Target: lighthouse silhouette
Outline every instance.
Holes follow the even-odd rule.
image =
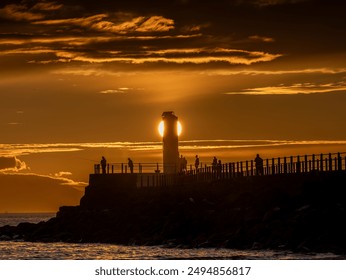
[[[163,138],[163,168],[164,168],[163,172],[166,174],[172,174],[177,173],[178,169],[179,158],[178,143],[178,118],[173,111],[168,111],[162,113],[162,119],[164,123]]]

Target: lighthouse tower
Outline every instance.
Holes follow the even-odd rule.
[[[173,114],[172,110],[167,112],[163,112],[162,117],[164,123],[163,138],[163,172],[166,174],[173,174],[178,172],[179,157],[178,144],[178,117]]]

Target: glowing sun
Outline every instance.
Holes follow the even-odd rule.
[[[164,121],[161,121],[159,124],[158,129],[159,133],[163,138],[164,132]],[[182,126],[180,122],[178,120],[177,127],[177,132],[178,136],[181,134],[182,130]]]

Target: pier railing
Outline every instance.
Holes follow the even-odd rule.
[[[264,159],[262,165],[256,165],[255,160],[250,160],[224,163],[220,165],[214,166],[210,164],[202,163],[198,169],[190,165],[184,168],[178,167],[177,170],[181,170],[176,174],[167,174],[163,173],[164,164],[158,163],[134,163],[133,172],[139,174],[138,186],[158,186],[173,185],[182,182],[206,181],[228,179],[236,177],[255,176],[264,176],[282,174],[296,174],[312,172],[321,172],[346,171],[346,152],[337,153],[302,155]],[[123,163],[111,163],[106,166],[105,174],[123,173],[132,173],[127,164]],[[102,169],[99,163],[94,166],[94,174],[102,174]]]
[[[162,173],[163,171],[163,164],[161,163],[134,163],[133,166],[133,171],[131,172],[131,170],[127,163],[108,163],[106,166],[105,173],[107,174],[122,173]],[[103,173],[102,168],[100,164],[95,164],[94,167],[94,172],[95,174],[99,174]]]

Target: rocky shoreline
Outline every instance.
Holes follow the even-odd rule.
[[[344,225],[346,218],[346,174],[342,172],[289,175],[265,176],[210,182],[203,185],[180,186],[173,188],[147,188],[128,191],[123,189],[110,192],[98,187],[89,186],[79,206],[71,207],[61,207],[56,216],[48,221],[36,224],[22,223],[17,226],[5,226],[0,228],[0,240],[20,240],[38,242],[63,242],[106,243],[133,245],[163,245],[186,248],[207,247],[216,247],[240,249],[268,249],[291,250],[299,252],[330,252],[338,254],[346,254],[346,230]]]

